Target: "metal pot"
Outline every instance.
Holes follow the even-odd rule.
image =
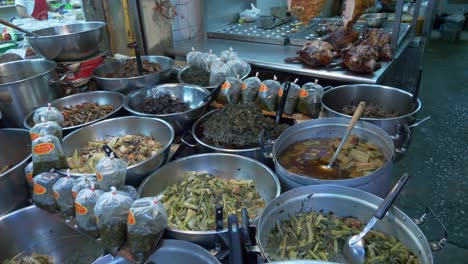
[[[4,215],[30,204],[29,201],[29,194],[27,188],[24,169],[31,159],[31,142],[28,130],[22,129],[0,129],[0,145],[3,151],[0,151],[0,166],[5,165],[12,165],[12,168],[0,175],[0,216]]]
[[[178,72],[177,76],[177,80],[181,83],[188,83],[184,81],[182,77],[183,72],[187,71],[190,67],[191,66],[188,66],[183,68]],[[243,80],[248,77],[251,72],[251,68],[250,64],[246,64],[248,65],[246,72],[242,75],[240,79]],[[213,90],[218,86],[216,85],[212,86],[207,86],[203,87],[211,91],[212,90]]]
[[[254,180],[257,190],[267,204],[280,194],[280,187],[278,179],[272,170],[265,165],[259,162],[249,158],[236,155],[211,153],[212,154],[201,154],[187,157],[169,163],[148,177],[142,184],[139,189],[140,197],[155,196],[162,192],[169,186],[178,183],[184,176],[187,171],[206,171],[211,174],[225,178],[248,179]],[[167,227],[167,236],[170,238],[189,241],[210,249],[214,247],[214,242],[218,234],[227,235],[227,228],[221,231],[185,231]],[[251,220],[255,223],[258,218],[255,218]],[[213,215],[215,211],[213,204]]]
[[[93,72],[93,77],[96,81],[99,88],[105,90],[125,93],[129,93],[134,89],[141,88],[161,83],[167,82],[170,78],[171,69],[174,65],[174,61],[170,58],[162,56],[141,56],[142,60],[147,60],[151,62],[158,63],[161,67],[161,71],[147,74],[140,76],[125,78],[109,78],[105,77],[107,74],[117,72],[122,66],[125,60],[119,60],[103,64],[96,68]]]
[[[307,186],[295,189],[284,193],[268,204],[261,216],[258,224],[256,237],[258,245],[262,254],[265,259],[270,260],[269,255],[265,250],[269,235],[276,222],[289,219],[293,215],[302,212],[318,211],[329,212],[333,212],[336,216],[347,217],[352,216],[357,218],[361,221],[366,222],[370,219],[377,208],[382,203],[382,199],[371,194],[358,190],[341,186],[329,185],[318,185],[314,186]],[[433,259],[430,246],[424,235],[417,225],[404,213],[394,206],[392,206],[385,217],[385,221],[378,221],[374,228],[377,231],[394,236],[402,243],[408,247],[418,256],[420,263],[428,264],[433,263]]]
[[[397,153],[404,154],[409,146],[411,139],[411,128],[415,127],[427,119],[415,123],[415,115],[421,108],[421,102],[419,98],[415,104],[413,100],[413,95],[400,89],[378,85],[357,84],[353,85],[344,85],[329,90],[325,92],[322,98],[323,114],[326,117],[345,117],[350,118],[352,117],[341,113],[341,109],[345,106],[351,104],[356,104],[361,101],[365,101],[368,104],[374,104],[382,106],[385,111],[401,113],[399,117],[391,118],[362,118],[360,119],[378,126],[388,133],[393,139]]]
[[[56,63],[52,61],[37,59],[35,60],[24,60],[5,63],[0,65],[0,112],[2,112],[2,122],[5,127],[15,127],[20,128],[26,115],[36,108],[48,102],[57,98],[58,94],[54,87],[49,85],[49,81],[53,78]]]
[[[104,249],[95,241],[85,236],[68,226],[64,221],[55,215],[34,206],[29,206],[0,218],[0,232],[2,235],[0,242],[0,260],[11,259],[17,256],[29,256],[33,253],[44,254],[54,257],[54,263],[67,263],[71,264],[78,263],[91,263],[104,253]]]
[[[113,106],[114,110],[107,115],[95,120],[91,121],[87,123],[70,127],[66,127],[62,129],[64,136],[82,127],[98,122],[116,115],[122,109],[123,105],[124,97],[121,93],[105,91],[92,91],[94,92],[89,92],[72,95],[62,98],[50,102],[51,106],[56,107],[68,107],[84,103],[96,103],[101,105],[108,104]],[[23,122],[24,128],[31,129],[34,125],[33,118],[35,111],[33,111],[26,116]]]
[[[174,127],[176,135],[178,134],[186,129],[191,127],[196,120],[204,113],[208,106],[209,101],[203,101],[210,93],[208,90],[200,86],[183,84],[164,84],[141,89],[130,93],[125,99],[124,106],[127,111],[136,116],[153,117],[160,118],[170,123]],[[136,106],[143,103],[148,98],[160,96],[160,95],[168,94],[180,99],[189,105],[190,109],[186,111],[172,114],[151,114],[140,112],[135,110]]]
[[[381,197],[385,196],[390,186],[391,176],[393,166],[394,148],[392,139],[380,128],[367,122],[359,121],[353,129],[352,134],[373,144],[381,149],[387,160],[383,166],[369,175],[357,178],[342,180],[321,180],[302,175],[295,174],[288,171],[279,163],[279,157],[286,147],[298,141],[316,138],[327,138],[342,137],[348,125],[349,120],[345,118],[323,118],[321,119],[311,120],[297,124],[289,128],[279,136],[274,144],[272,155],[275,165],[275,170],[282,184],[288,189],[288,182],[293,182],[300,185],[333,184],[351,187],[366,191]]]
[[[62,146],[65,154],[68,157],[72,156],[75,150],[79,149],[91,141],[96,140],[100,140],[108,138],[112,136],[135,135],[141,134],[148,136],[153,136],[155,140],[159,141],[163,147],[159,152],[148,159],[128,167],[127,172],[126,183],[137,187],[145,177],[167,162],[171,144],[174,139],[174,130],[169,123],[161,119],[140,117],[120,117],[102,121],[82,128],[70,134],[63,138]],[[71,176],[78,177],[86,174],[71,173]],[[64,171],[59,171],[63,174],[67,173]]]
[[[75,61],[90,57],[98,51],[103,31],[106,25],[104,22],[81,22],[83,23],[78,23],[52,27],[33,31],[32,32],[41,35],[41,37],[24,35],[25,38],[35,52],[47,59],[59,62]]]

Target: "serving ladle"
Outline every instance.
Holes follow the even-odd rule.
[[[0,24],[2,24],[11,28],[15,29],[19,31],[35,37],[40,37],[40,35],[36,33],[28,31],[22,28],[7,21],[2,19],[0,19]]]
[[[357,235],[348,238],[344,245],[343,250],[343,254],[347,262],[351,264],[360,264],[364,263],[365,257],[365,253],[364,242],[362,238],[371,230],[378,220],[383,219],[389,209],[392,205],[398,195],[403,187],[406,183],[409,177],[407,173],[404,173],[378,208],[371,219],[362,231]]]

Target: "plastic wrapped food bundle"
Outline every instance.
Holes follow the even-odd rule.
[[[121,191],[125,193],[130,196],[130,199],[131,197],[133,201],[134,200],[138,199],[138,192],[135,187],[134,187],[130,185],[124,185],[124,186],[120,188],[120,192]]]
[[[136,260],[142,262],[146,260],[156,247],[158,242],[161,238],[168,223],[168,218],[163,204],[158,201],[162,198],[160,197],[147,197],[134,201],[129,211],[127,223],[128,241],[130,250]]]
[[[220,60],[226,63],[227,62],[231,60],[237,59],[238,58],[238,54],[235,52],[234,51],[232,47],[231,47],[227,50],[225,50],[220,53]]]
[[[211,69],[209,85],[212,86],[218,85],[224,81],[225,81],[227,77],[233,77],[234,75],[231,70],[224,62],[220,61],[214,61],[212,65]]]
[[[62,168],[67,167],[66,163],[66,159],[60,142],[58,138],[52,135],[42,135],[38,138],[32,142],[32,150],[33,172],[33,176],[37,175],[41,173],[50,171],[51,169]]]
[[[72,194],[72,189],[75,184],[75,180],[70,176],[70,170],[67,171],[67,176],[59,179],[57,181],[52,188],[54,192],[54,196],[60,211],[65,217],[73,217],[75,211],[74,202],[74,198]]]
[[[37,124],[30,129],[30,133],[31,141],[33,141],[38,138],[42,135],[52,135],[56,137],[60,140],[61,143],[62,139],[62,129],[56,122],[52,121],[47,121],[43,118],[42,117],[42,122]]]
[[[209,53],[207,53],[205,54],[206,58],[207,65],[207,69],[209,72],[214,61],[218,61],[219,59],[219,57],[215,54],[213,53],[211,49],[210,48]]]
[[[50,172],[45,172],[38,175],[33,178],[34,183],[32,199],[35,205],[48,211],[54,213],[58,211],[58,207],[53,191],[53,186],[57,181],[61,177],[56,173],[52,171]]]
[[[241,99],[241,103],[245,104],[254,102],[257,97],[260,86],[262,84],[260,79],[258,77],[259,73],[257,72],[255,76],[256,77],[250,77],[244,80],[242,84]]]
[[[95,185],[92,183],[90,188],[84,189],[79,192],[75,200],[75,218],[78,226],[83,230],[89,232],[94,235],[98,237],[98,229],[96,219],[94,212],[94,208],[98,198],[104,193],[101,190],[95,189]]]
[[[93,188],[99,189],[96,177],[88,175],[83,175],[85,176],[80,177],[75,180],[75,184],[72,189],[72,194],[73,198],[76,198],[78,193],[82,190],[85,189],[90,189],[92,185],[96,186]]]
[[[298,99],[296,107],[296,111],[300,113],[304,114],[312,118],[317,118],[319,115],[321,107],[321,99],[323,95],[324,91],[323,87],[318,84],[318,80],[315,80],[315,83],[309,82],[303,85],[301,90],[300,90]]]
[[[241,94],[242,86],[242,80],[232,77],[228,77],[225,82],[222,86],[220,91],[216,99],[217,102],[223,104],[223,105],[232,104],[237,104],[239,100]]]
[[[191,51],[187,53],[186,57],[188,65],[208,71],[209,69],[207,62],[207,56],[205,53],[198,51],[196,51],[192,46],[192,50]]]
[[[62,127],[64,123],[64,118],[61,112],[56,108],[51,106],[50,102],[47,107],[41,107],[36,110],[33,117],[33,121],[37,124],[43,122],[43,119],[47,121],[53,121],[57,123],[58,125]]]
[[[256,100],[256,104],[263,110],[268,111],[276,111],[277,107],[277,102],[278,92],[281,86],[281,85],[277,80],[276,76],[271,80],[266,80],[260,85],[258,95]]]
[[[226,62],[226,64],[231,70],[235,76],[240,75],[238,76],[243,77],[247,73],[249,65],[248,64],[248,63],[240,59],[237,58]]]
[[[300,86],[295,83],[299,80],[297,78],[294,82],[290,84],[290,88],[287,96],[285,105],[284,106],[284,114],[289,115],[291,115],[295,113],[297,101],[299,96],[299,92],[301,88]],[[283,83],[282,87],[279,89],[278,96],[278,105],[280,104],[283,94],[283,93],[286,83]]]
[[[111,191],[105,193],[99,197],[94,208],[100,235],[106,249],[111,252],[115,252],[122,246],[126,239],[126,224],[129,210],[133,202],[133,201],[129,196],[117,191],[115,187],[111,187]]]
[[[30,193],[32,194],[34,182],[33,179],[33,163],[31,162],[29,163],[28,163],[24,169],[25,176],[26,180],[27,183],[29,188],[28,188]]]
[[[123,160],[114,157],[112,152],[111,156],[102,158],[97,164],[95,168],[97,181],[100,189],[102,190],[106,190],[110,189],[110,187],[114,186],[119,189],[124,186],[125,182],[127,166],[127,163]]]

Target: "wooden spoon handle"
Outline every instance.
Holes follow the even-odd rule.
[[[0,24],[3,24],[4,25],[20,31],[24,33],[34,35],[34,33],[30,32],[19,27],[5,20],[1,19],[0,20]]]
[[[366,105],[367,104],[363,101],[361,101],[356,109],[348,126],[347,129],[348,132],[352,130],[355,125],[360,118],[364,109]]]

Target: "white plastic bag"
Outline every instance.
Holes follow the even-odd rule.
[[[241,20],[242,20],[245,22],[253,22],[259,18],[261,10],[255,7],[255,6],[252,2],[251,4],[251,9],[247,9],[243,11],[239,14]]]

